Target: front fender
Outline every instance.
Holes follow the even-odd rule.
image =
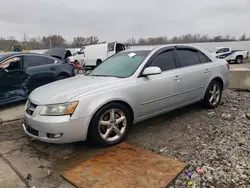
[[[129,84],[129,85],[116,88],[107,91],[107,90],[96,92],[86,96],[79,96],[71,100],[74,101],[79,101],[78,107],[76,109],[73,115],[72,114],[72,119],[74,119],[88,117],[92,118],[97,111],[104,105],[113,101],[121,101],[126,103],[130,106],[133,111],[134,118],[138,117],[137,104],[138,100],[136,92],[136,83],[134,84]]]

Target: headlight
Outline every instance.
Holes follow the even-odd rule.
[[[43,108],[40,113],[40,115],[55,116],[65,115],[69,115],[73,114],[78,104],[78,102],[68,102],[70,103],[58,104],[52,105],[48,105],[44,107]]]

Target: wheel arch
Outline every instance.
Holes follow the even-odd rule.
[[[117,103],[122,105],[128,109],[131,114],[132,118],[133,121],[135,116],[134,111],[130,104],[124,100],[120,99],[113,99],[115,100],[110,100],[103,103],[96,108],[92,113],[90,119],[90,123],[92,119],[95,114],[103,107],[111,103]]]
[[[65,76],[69,77],[72,76],[68,73],[63,71],[64,72],[60,72],[57,76],[57,77],[61,76]]]
[[[223,90],[224,88],[224,82],[222,78],[220,77],[216,77],[212,79],[209,84],[213,81],[218,81],[221,85]]]
[[[113,103],[117,103],[122,105],[128,109],[132,117],[132,123],[134,120],[135,116],[134,111],[130,104],[124,100],[120,99],[113,99],[115,100],[110,100],[103,103],[96,108],[95,109],[92,113],[89,119],[87,130],[87,138],[89,134],[89,130],[90,130],[89,128],[95,114],[103,107],[109,104]]]
[[[100,58],[95,61],[97,62],[103,62]]]

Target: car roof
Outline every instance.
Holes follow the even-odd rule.
[[[160,49],[166,47],[171,47],[175,46],[177,47],[179,46],[184,47],[188,47],[192,48],[201,49],[198,47],[193,45],[187,44],[165,44],[167,45],[162,45],[146,46],[148,45],[142,46],[135,46],[133,47],[132,45],[132,48],[125,50],[128,51],[151,51]]]
[[[9,57],[10,57],[18,55],[35,54],[36,53],[32,53],[20,52],[8,52],[0,54],[0,62],[5,59]]]
[[[46,57],[51,58],[57,60],[59,59],[57,58],[55,58],[55,57],[44,54],[35,53],[29,52],[8,52],[0,54],[0,63],[4,60],[10,57],[20,55],[33,55]]]

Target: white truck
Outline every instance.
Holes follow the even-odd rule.
[[[77,53],[76,55],[72,56],[69,58],[71,63],[80,64],[82,65],[80,66],[90,67],[94,68],[95,67],[102,63],[104,60],[113,55],[121,51],[126,50],[126,46],[123,44],[115,42],[110,42],[112,43],[97,44],[85,46],[80,49]]]
[[[238,64],[242,63],[244,59],[247,59],[249,54],[249,52],[244,50],[231,50],[230,48],[226,47],[218,47],[214,49],[211,52],[211,54],[218,58],[223,59],[224,59],[229,62],[229,63],[234,62]]]

